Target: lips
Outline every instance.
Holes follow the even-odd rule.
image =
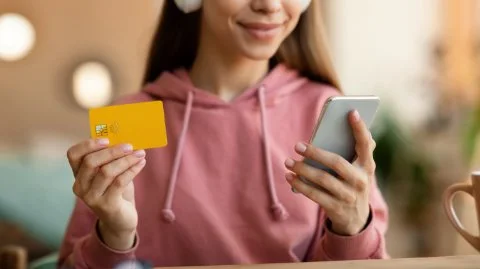
[[[248,34],[254,38],[259,40],[266,41],[270,40],[276,37],[280,32],[281,28],[283,24],[275,23],[263,23],[253,22],[249,22],[247,23],[239,23],[239,24]]]
[[[283,24],[277,24],[259,23],[240,23],[240,25],[248,29],[257,30],[261,30],[265,31],[272,30],[276,28],[278,28]]]

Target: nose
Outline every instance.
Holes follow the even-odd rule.
[[[282,1],[284,0],[253,0],[252,3],[252,9],[256,12],[267,13],[267,14],[271,13],[275,13],[281,11],[282,7]]]

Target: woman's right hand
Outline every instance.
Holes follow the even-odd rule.
[[[99,220],[99,229],[102,239],[109,247],[119,250],[126,250],[133,247],[138,220],[138,216],[135,205],[133,179],[144,167],[146,162],[144,149],[133,152],[132,146],[127,144],[108,147],[108,139],[89,139],[73,146],[67,152],[68,159],[76,180],[73,186],[73,192],[80,199],[95,213]]]

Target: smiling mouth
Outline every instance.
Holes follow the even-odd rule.
[[[259,40],[266,41],[270,40],[276,37],[280,32],[282,28],[283,24],[284,23],[238,23],[248,34],[254,38]]]

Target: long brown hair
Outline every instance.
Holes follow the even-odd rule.
[[[163,71],[171,71],[177,68],[182,67],[189,69],[193,64],[199,43],[201,12],[196,12],[185,14],[177,8],[173,0],[165,0],[161,15],[156,32],[153,38],[149,53],[146,69],[143,81],[144,84],[154,81]],[[341,91],[337,76],[334,70],[327,44],[326,35],[323,25],[320,1],[313,0],[306,12],[301,15],[298,25],[287,39],[282,44],[276,54],[271,60],[271,64],[283,63],[289,67],[297,70],[304,76],[312,80],[331,85]]]

